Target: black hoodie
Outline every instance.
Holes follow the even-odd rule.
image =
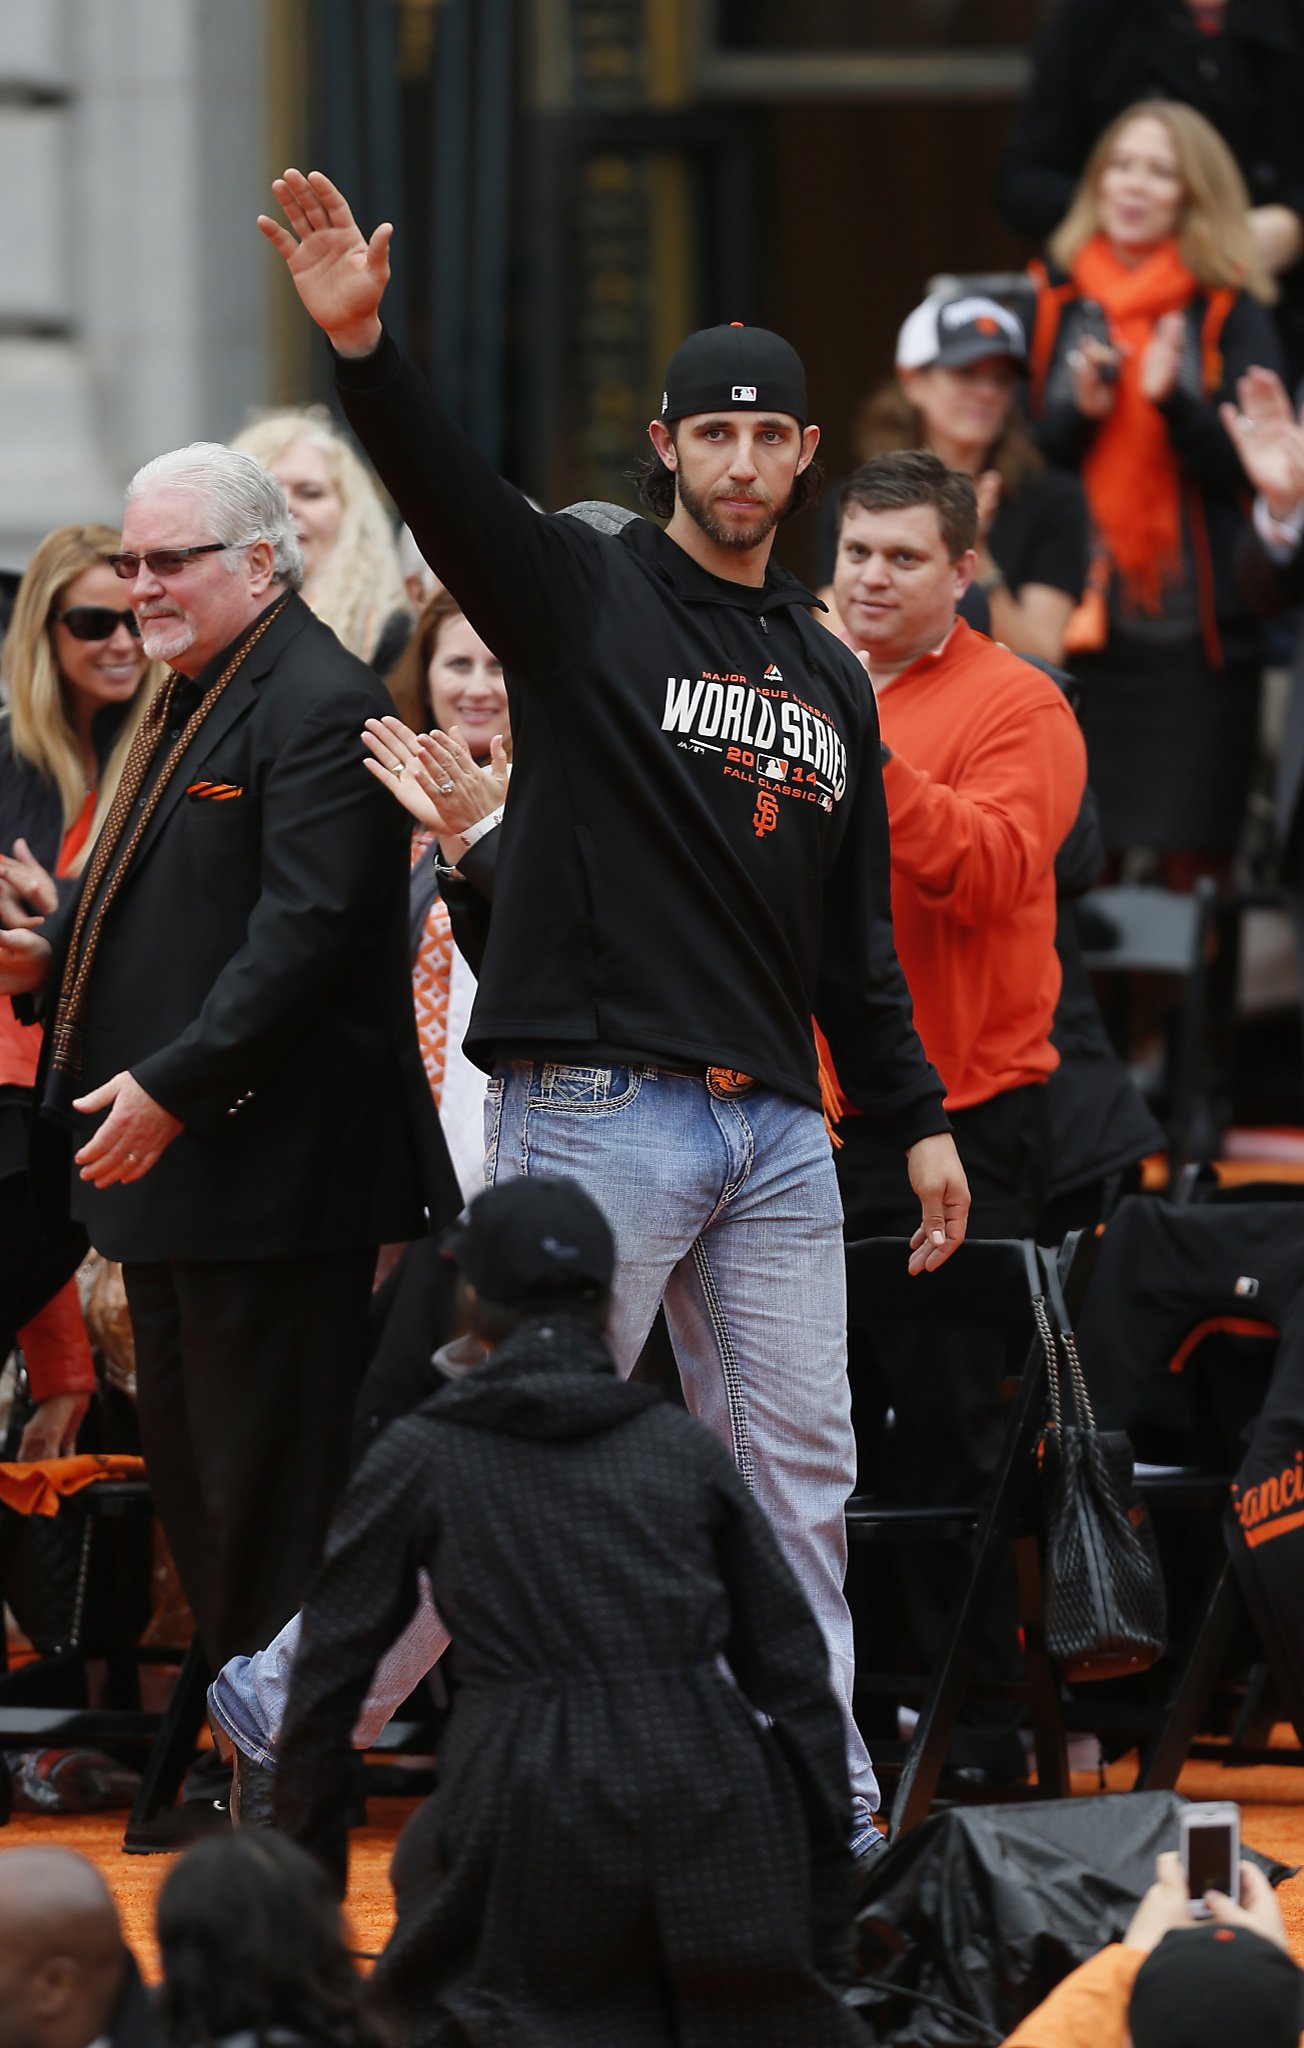
[[[351,422],[429,561],[505,665],[514,741],[514,773],[498,859],[493,918],[465,1051],[486,1068],[501,1056],[731,1066],[813,1107],[821,1103],[811,1017],[819,1016],[850,1098],[863,1113],[886,1122],[903,1145],[947,1128],[940,1084],[920,1045],[892,937],[888,832],[873,693],[854,657],[810,616],[813,595],[773,564],[760,589],[712,576],[650,522],[637,519],[610,535],[568,516],[543,517],[495,473],[436,405],[428,387],[387,336],[369,358],[337,362],[338,383]]]

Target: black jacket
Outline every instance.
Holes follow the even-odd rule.
[[[126,1957],[126,1973],[113,2013],[104,2031],[110,2048],[161,2048],[162,2035],[150,1996],[142,1982],[134,1956],[128,1951]]]
[[[186,1127],[143,1179],[98,1191],[74,1176],[72,1204],[98,1250],[125,1261],[255,1259],[314,1255],[421,1235],[427,1203],[436,1222],[455,1214],[461,1202],[420,1063],[408,972],[408,820],[363,768],[358,736],[364,719],[391,708],[383,687],[294,596],[220,698],[170,782],[107,921],[89,988],[80,1084],[47,1073],[43,1099],[87,1134],[94,1120],[67,1113],[67,1097],[91,1091],[124,1068]],[[47,999],[48,1017],[71,930],[75,896],[61,909]],[[219,801],[202,794],[202,784],[234,785],[240,795]]]
[[[1291,665],[1292,687],[1276,765],[1275,792],[1276,833],[1288,872],[1297,879],[1302,865],[1301,827],[1304,823],[1304,635],[1297,639]],[[1273,560],[1252,525],[1243,533],[1237,564],[1242,589],[1257,614],[1268,618],[1299,604],[1304,597],[1304,544],[1282,564]]]
[[[851,1099],[904,1143],[946,1128],[939,1080],[921,1050],[892,938],[888,839],[873,696],[857,663],[808,613],[815,599],[786,572],[772,566],[761,590],[711,576],[645,519],[606,535],[572,516],[543,517],[496,475],[436,405],[428,388],[387,336],[370,358],[336,364],[350,421],[429,560],[506,668],[514,745],[513,785],[502,828],[491,928],[465,1052],[484,1066],[505,1055],[729,1065],[811,1106],[821,1106],[811,1015],[818,1014]]]
[[[62,802],[57,785],[30,762],[17,756],[13,750],[11,716],[7,709],[0,713],[0,853],[11,854],[16,838],[23,837],[40,863],[53,874],[64,836]],[[92,722],[92,742],[101,772],[131,707],[126,704],[103,705]]]
[[[347,1856],[344,1786],[352,1727],[376,1662],[414,1612],[421,1569],[451,1634],[458,1683],[435,1795],[404,1831],[392,1867],[399,1923],[371,1982],[409,2047],[591,2039],[618,2048],[851,2048],[864,2037],[812,1966],[837,1953],[850,1914],[850,1799],[841,1729],[819,1629],[728,1454],[703,1426],[645,1386],[619,1381],[604,1345],[564,1316],[525,1323],[488,1362],[385,1431],[348,1486],[308,1601],[278,1750],[277,1822],[325,1860],[342,1886]]]
[[[1206,329],[1209,299],[1199,291],[1186,310],[1186,340],[1176,386],[1160,407],[1181,478],[1185,529],[1190,537],[1205,653],[1212,666],[1254,661],[1262,654],[1260,625],[1242,590],[1236,563],[1252,495],[1242,465],[1219,417],[1218,404],[1235,398],[1236,380],[1254,364],[1281,372],[1284,359],[1268,309],[1246,293],[1236,294],[1210,351]],[[1045,458],[1065,469],[1079,470],[1097,429],[1074,404],[1067,358],[1082,336],[1081,302],[1062,271],[1048,266],[1038,337],[1048,348],[1048,362],[1035,364],[1031,395],[1034,437]],[[1211,352],[1220,367],[1216,389],[1205,389],[1205,361]]]

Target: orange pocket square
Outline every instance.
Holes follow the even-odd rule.
[[[187,786],[186,795],[197,801],[227,801],[244,795],[243,786],[237,784],[207,780],[199,780]]]

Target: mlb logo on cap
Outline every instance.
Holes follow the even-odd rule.
[[[748,385],[735,385],[732,389],[732,398],[734,402],[743,403],[756,403],[757,391],[756,386]]]

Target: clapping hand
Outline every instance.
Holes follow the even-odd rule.
[[[1297,420],[1291,400],[1278,374],[1268,369],[1253,367],[1236,381],[1236,404],[1224,403],[1219,412],[1251,485],[1263,496],[1270,516],[1284,519],[1304,497],[1304,428]]]
[[[436,834],[446,858],[455,862],[463,848],[460,837],[470,826],[499,808],[505,799],[508,776],[506,750],[502,736],[493,735],[489,764],[476,763],[455,725],[446,732],[416,734],[392,714],[380,720],[368,720],[362,736],[370,757],[364,764],[420,825]]]
[[[1161,404],[1172,394],[1177,382],[1185,339],[1185,321],[1182,312],[1169,312],[1156,321],[1154,332],[1141,359],[1140,384],[1144,396],[1155,404]]]
[[[307,311],[330,339],[339,354],[356,357],[372,353],[382,337],[378,310],[390,273],[388,251],[393,232],[392,223],[379,224],[368,240],[361,232],[344,197],[323,173],[288,170],[272,186],[290,228],[263,214],[258,217],[259,228],[285,260],[296,289]]]
[[[1084,417],[1097,421],[1104,420],[1113,409],[1117,374],[1121,359],[1118,351],[1094,336],[1085,336],[1077,347],[1070,351],[1067,361],[1072,380],[1075,406]]]
[[[29,930],[43,922],[44,916],[52,913],[58,908],[58,890],[49,873],[33,855],[26,841],[19,837],[10,856],[0,856],[0,925],[9,930]]]

